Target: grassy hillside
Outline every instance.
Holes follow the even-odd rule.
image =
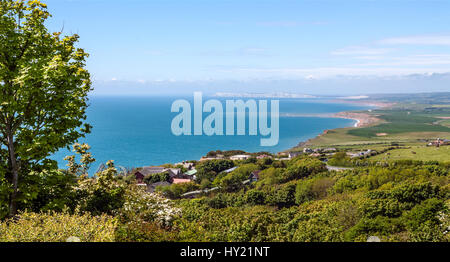
[[[401,95],[402,100],[390,108],[374,110],[370,112],[364,110],[364,113],[379,118],[380,122],[367,127],[355,128],[346,128],[331,130],[326,133],[308,141],[294,150],[301,150],[305,147],[319,148],[322,147],[335,147],[341,150],[353,151],[370,149],[379,151],[383,151],[395,145],[406,147],[414,147],[415,154],[411,153],[411,150],[405,149],[399,149],[395,151],[387,158],[388,155],[381,155],[374,158],[375,160],[386,159],[396,160],[401,159],[432,160],[450,160],[450,155],[446,155],[444,150],[438,151],[441,153],[436,153],[430,148],[426,148],[427,143],[437,138],[446,139],[450,139],[450,104],[437,104],[437,102],[445,102],[449,95],[438,95],[432,96],[428,94],[422,94],[415,98],[414,97]],[[381,101],[393,101],[384,97]]]
[[[378,117],[386,122],[374,126],[349,130],[347,134],[367,138],[377,137],[377,134],[383,133],[390,134],[398,134],[412,132],[446,132],[450,134],[450,128],[436,123],[437,119],[434,114],[424,115],[424,111],[415,111],[383,110],[377,110],[375,113],[381,115]]]
[[[435,161],[450,161],[450,146],[436,147],[422,147],[414,146],[407,149],[395,149],[383,154],[378,155],[370,158],[372,160],[400,160],[407,159],[412,160]]]

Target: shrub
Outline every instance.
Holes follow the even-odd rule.
[[[312,200],[317,199],[321,199],[327,196],[328,189],[332,187],[334,183],[334,180],[330,178],[313,178],[315,179],[302,180],[297,183],[296,190],[296,203],[299,204]]]
[[[113,214],[113,212],[123,207],[125,201],[124,196],[127,186],[125,181],[118,179],[116,170],[112,161],[107,162],[108,168],[101,172],[96,174],[96,178],[91,178],[83,177],[78,181],[77,196],[79,200],[79,206],[81,211],[86,211],[96,215],[105,213],[108,214]]]
[[[396,218],[389,218],[381,216],[377,216],[376,218],[364,218],[360,220],[357,224],[345,233],[345,239],[348,241],[366,241],[367,238],[372,235],[380,236],[384,236],[389,235],[393,233],[399,232],[403,230],[403,227],[400,221]]]
[[[400,205],[398,201],[394,199],[378,199],[374,200],[371,200],[364,202],[361,208],[363,215],[369,218],[374,218],[378,216],[384,216],[389,217],[391,218],[400,216],[402,212]]]
[[[230,160],[224,159],[216,159],[214,160],[209,160],[203,161],[197,164],[196,167],[197,171],[198,171],[196,176],[197,176],[198,181],[200,181],[206,178],[210,180],[210,181],[214,180],[215,176],[216,175],[221,172],[230,168],[234,167],[234,162]]]
[[[329,165],[334,166],[338,166],[347,167],[352,166],[352,162],[350,157],[348,156],[347,156],[346,152],[337,152],[328,162]]]
[[[243,186],[242,182],[248,179],[251,173],[252,172],[258,170],[258,166],[254,164],[244,164],[222,178],[221,179],[219,183],[220,185],[223,189],[224,190],[228,192],[233,192],[238,190],[242,188]]]
[[[89,214],[76,215],[71,215],[66,212],[57,213],[53,212],[39,213],[25,212],[21,213],[14,219],[4,221],[0,223],[0,242],[64,242],[71,236],[77,237],[83,242],[108,242],[115,241],[114,235],[118,224],[115,219],[107,215],[93,216]]]
[[[294,183],[286,183],[286,184],[279,186],[273,187],[266,197],[266,202],[270,205],[274,205],[280,208],[289,207],[295,205],[295,198],[296,184]]]
[[[307,177],[311,175],[316,174],[327,171],[325,164],[319,160],[315,158],[303,158],[296,160],[288,166],[287,170],[283,174],[283,176],[280,182],[287,182],[296,179]]]
[[[445,209],[444,201],[434,198],[423,201],[420,205],[418,205],[413,208],[405,215],[404,219],[407,226],[409,230],[414,231],[420,228],[423,224],[427,223],[431,226],[436,226],[440,224],[440,221],[438,216],[439,212]]]
[[[257,190],[250,190],[246,192],[245,199],[246,203],[253,205],[260,205],[264,204],[265,200],[265,196],[264,192]]]
[[[152,184],[154,183],[167,181],[170,179],[170,175],[166,172],[161,172],[163,173],[152,174],[145,176],[143,181],[147,184]]]
[[[169,186],[159,187],[156,188],[157,191],[161,191],[164,195],[172,199],[180,198],[182,194],[193,191],[199,190],[200,186],[197,184],[193,182],[189,182],[187,183],[173,184]]]

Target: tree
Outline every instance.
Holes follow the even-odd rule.
[[[25,176],[50,155],[60,148],[65,147],[73,143],[90,131],[90,127],[86,122],[87,95],[91,88],[90,76],[85,67],[85,61],[88,55],[84,50],[74,47],[78,40],[78,35],[62,36],[62,32],[50,33],[43,23],[51,16],[47,9],[46,5],[36,0],[26,2],[22,0],[18,1],[4,0],[0,2],[0,85],[1,89],[0,102],[0,164],[5,171],[5,176],[10,184],[9,207],[9,216],[16,215],[18,198],[20,192],[19,187],[27,187],[20,184],[20,177]]]

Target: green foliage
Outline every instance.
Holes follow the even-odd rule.
[[[295,179],[299,179],[315,174],[326,171],[326,165],[319,160],[315,158],[302,158],[298,159],[295,159],[290,162],[288,167],[282,176],[280,182],[287,182]]]
[[[265,194],[263,191],[255,190],[250,190],[246,192],[245,198],[245,202],[251,205],[261,205],[265,203]]]
[[[160,182],[169,181],[170,177],[170,175],[166,172],[161,172],[163,173],[152,174],[145,176],[143,181],[147,184],[150,184]]]
[[[124,181],[117,179],[117,172],[112,161],[107,162],[107,169],[97,174],[95,179],[83,177],[78,181],[77,197],[79,200],[79,205],[81,210],[89,212],[95,215],[102,214],[102,213],[111,214],[120,208],[124,205],[124,196],[127,185]]]
[[[295,181],[290,182],[292,183],[288,183],[270,188],[270,191],[267,192],[266,201],[267,204],[276,206],[280,208],[289,207],[295,205],[296,184]]]
[[[200,189],[200,186],[194,182],[187,182],[189,183],[185,183],[173,184],[169,186],[157,187],[157,191],[161,191],[163,194],[169,198],[173,199],[180,198],[182,194]]]
[[[381,216],[378,216],[374,218],[363,218],[353,227],[345,233],[345,239],[348,241],[365,241],[370,236],[378,236],[380,237],[385,236],[402,231],[404,228],[399,219],[395,218],[389,218]]]
[[[6,169],[6,178],[11,189],[9,197],[11,201],[9,213],[14,216],[17,208],[17,203],[29,199],[21,193],[30,185],[19,181],[27,181],[30,172],[42,163],[50,155],[58,150],[71,144],[81,137],[90,132],[90,126],[85,122],[86,118],[85,112],[88,105],[88,93],[91,89],[91,82],[89,73],[85,68],[87,53],[82,49],[75,46],[79,39],[78,35],[62,36],[61,32],[53,33],[49,32],[45,25],[46,21],[50,16],[46,5],[38,1],[18,1],[6,0],[0,2],[1,15],[0,20],[0,88],[2,92],[0,99],[0,158],[2,169]]]
[[[269,168],[264,170],[259,173],[260,179],[261,180],[257,182],[257,186],[261,187],[265,185],[272,185],[279,184],[282,182],[283,178],[283,174],[286,170],[283,168],[279,168],[271,167]]]
[[[318,177],[318,178],[309,179],[305,180],[301,180],[297,183],[296,190],[296,196],[295,194],[297,204],[301,204],[305,202],[317,199],[321,199],[327,196],[328,192],[328,189],[332,187],[334,183],[333,179],[327,177],[323,178]]]
[[[242,165],[232,172],[221,178],[220,177],[220,181],[215,181],[215,183],[220,184],[221,188],[226,191],[229,192],[234,192],[244,187],[243,183],[241,183],[245,180],[249,179],[250,174],[254,171],[258,170],[258,166],[254,164],[244,164]]]
[[[416,231],[421,228],[422,224],[426,224],[429,226],[438,226],[441,222],[438,216],[439,212],[445,210],[445,206],[443,201],[435,198],[431,198],[424,201],[419,205],[417,205],[413,208],[405,216],[405,222],[407,226],[410,231]]]
[[[334,156],[330,158],[328,162],[328,165],[333,166],[345,167],[349,167],[353,165],[353,164],[350,157],[348,156],[347,156],[346,152],[337,152],[337,153],[333,155]]]
[[[208,160],[199,162],[196,166],[197,171],[198,171],[196,175],[198,181],[202,181],[203,179],[207,179],[211,181],[213,181],[217,175],[218,174],[223,171],[228,169],[234,167],[234,162],[230,160],[224,159],[216,159],[214,160]]]

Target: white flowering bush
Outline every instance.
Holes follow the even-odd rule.
[[[180,209],[175,207],[172,201],[163,197],[160,193],[150,193],[145,191],[145,188],[135,185],[129,185],[124,195],[124,201],[123,208],[119,209],[117,213],[121,218],[122,221],[156,222],[162,226],[169,226],[174,218],[180,214]]]

